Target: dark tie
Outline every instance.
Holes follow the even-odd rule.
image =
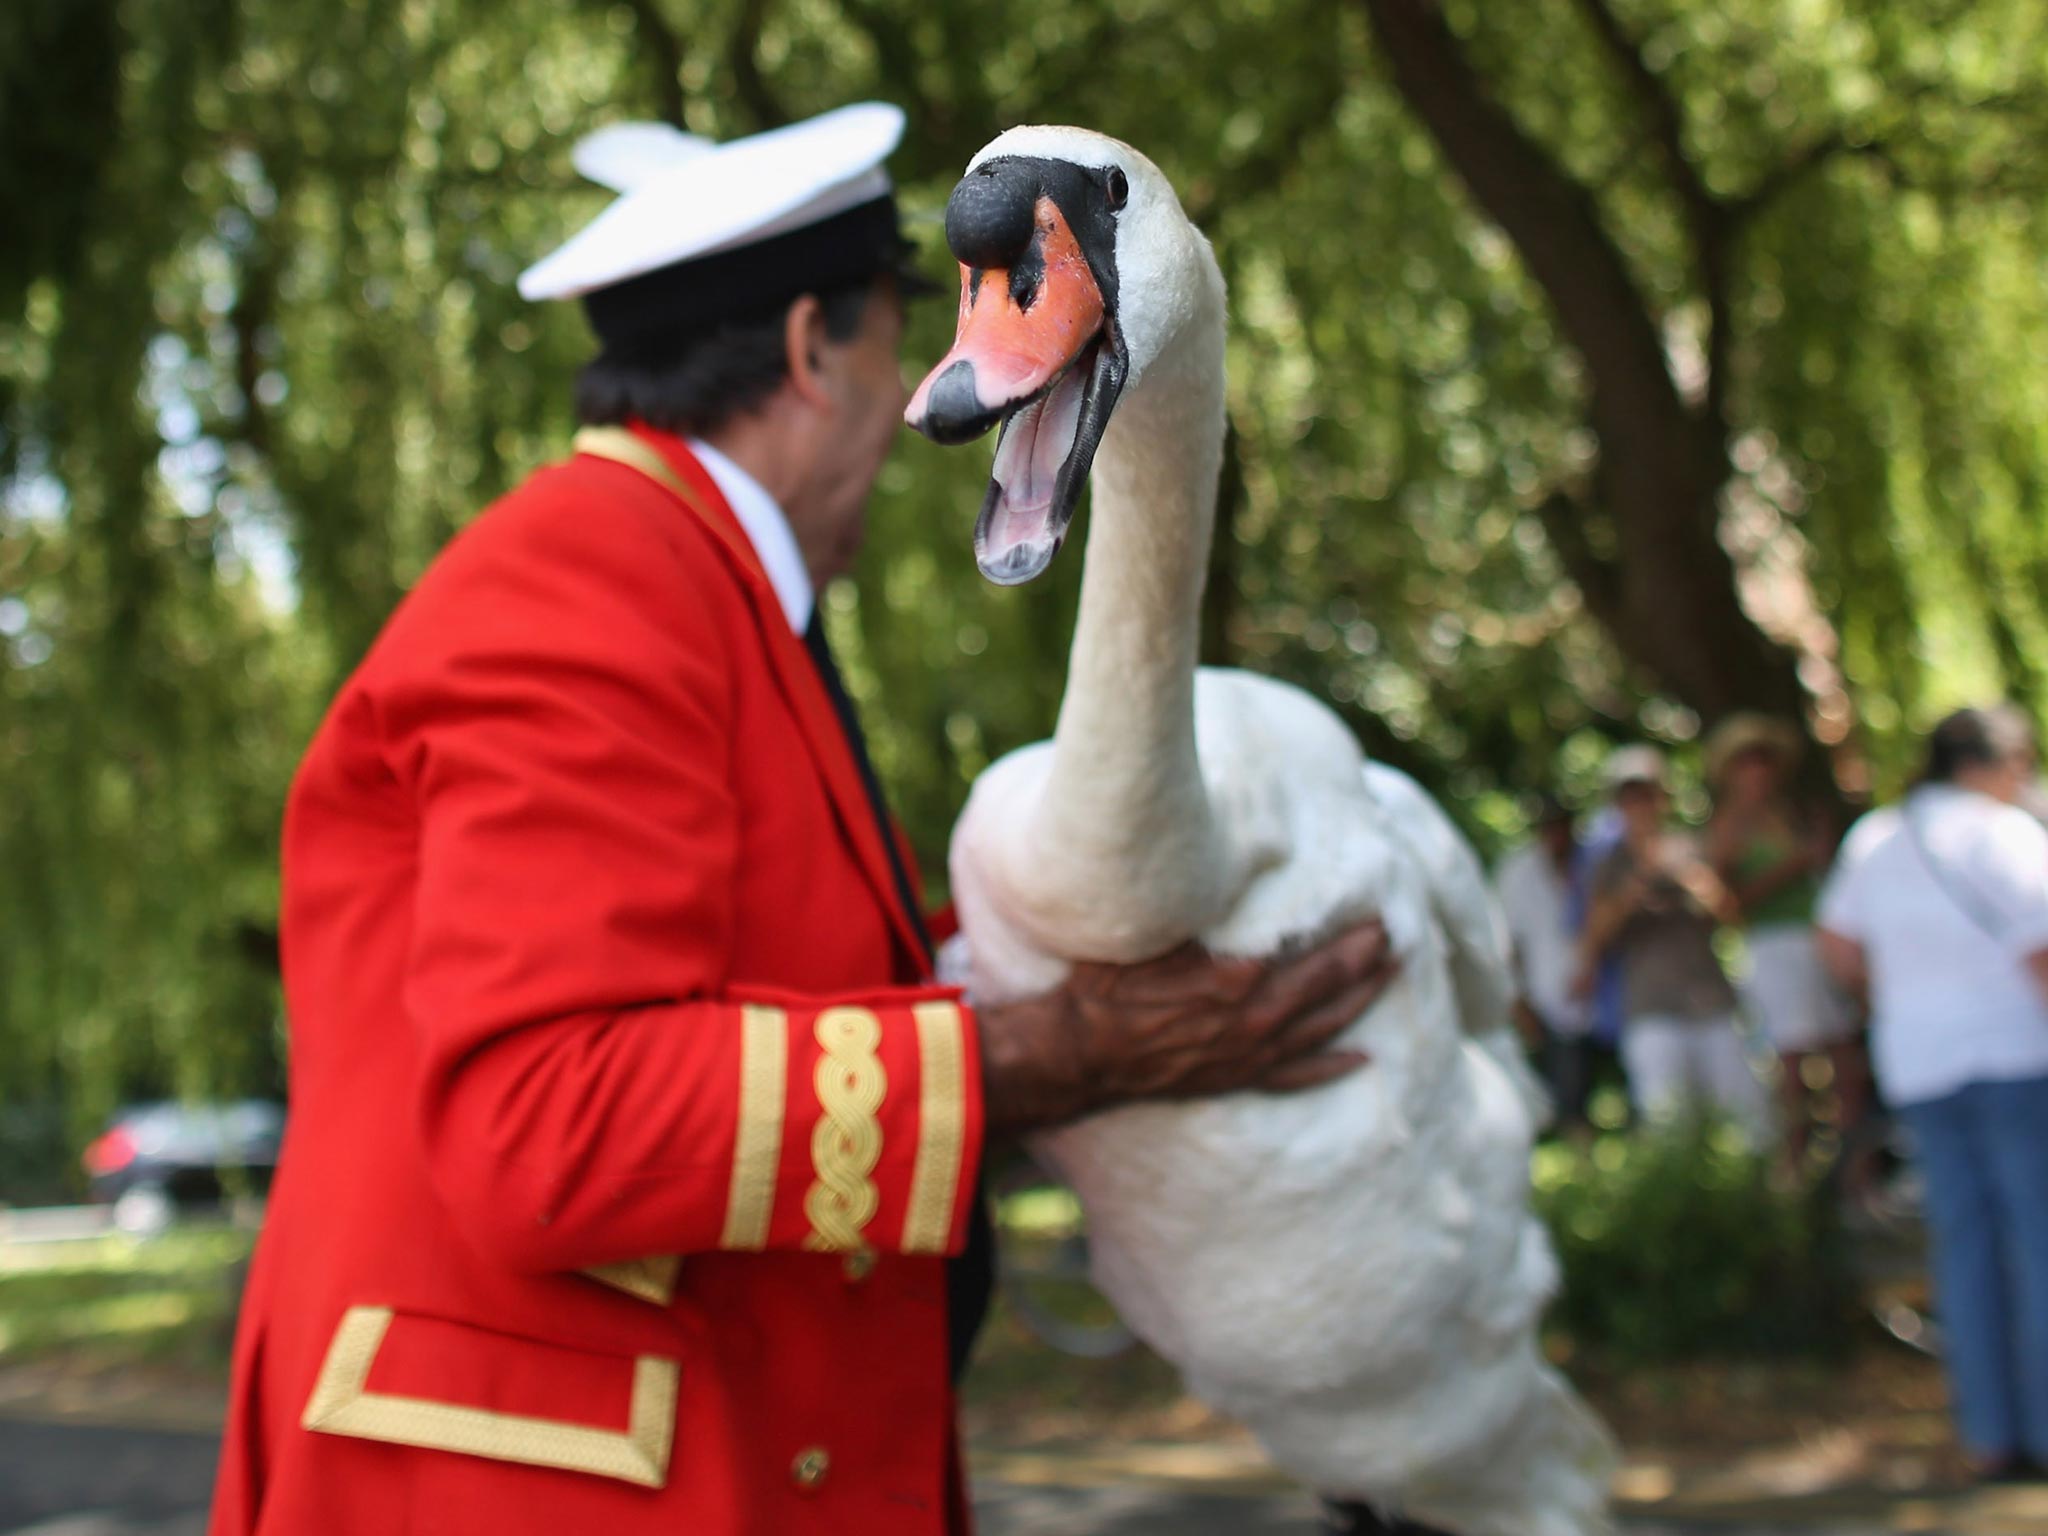
[[[840,720],[845,737],[857,765],[878,832],[887,854],[898,897],[918,934],[923,964],[930,965],[932,948],[879,782],[869,757],[856,710],[845,688],[825,633],[821,616],[815,608],[803,638]]]
[[[900,901],[916,928],[927,967],[931,957],[931,946],[853,704],[845,688],[825,634],[820,614],[814,609],[804,640],[837,714],[860,774],[887,855]],[[994,1238],[985,1200],[977,1190],[965,1252],[947,1265],[949,1342],[952,1373],[956,1381],[963,1372],[989,1303],[994,1281]]]

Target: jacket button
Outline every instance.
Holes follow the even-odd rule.
[[[857,1284],[865,1281],[874,1271],[877,1261],[873,1248],[861,1247],[846,1253],[843,1262],[843,1275],[848,1282]]]
[[[808,1491],[814,1490],[821,1485],[831,1465],[829,1454],[822,1448],[814,1447],[802,1451],[793,1461],[791,1471],[792,1480],[798,1488]]]

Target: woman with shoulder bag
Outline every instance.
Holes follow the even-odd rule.
[[[1819,938],[1825,963],[1846,986],[1868,988],[1872,1006],[1872,1054],[1879,1091],[1908,1126],[1926,1177],[1933,1263],[1953,1412],[1963,1447],[1979,1477],[1992,1480],[2035,1477],[2048,1465],[2048,830],[2018,806],[2037,758],[2032,727],[2016,709],[1958,710],[1934,728],[1924,777],[1901,804],[1870,812],[1852,829],[1821,899]]]

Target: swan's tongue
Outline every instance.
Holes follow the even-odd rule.
[[[974,544],[978,567],[991,580],[1004,585],[1023,584],[1042,572],[1058,551],[1071,514],[1070,506],[1057,516],[1054,510],[1061,472],[1073,454],[1093,359],[1086,355],[1062,375],[1048,394],[1020,408],[1006,420],[995,457],[990,488],[975,529]]]

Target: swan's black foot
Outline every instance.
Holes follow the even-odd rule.
[[[1448,1533],[1396,1517],[1386,1518],[1379,1515],[1368,1505],[1360,1503],[1343,1503],[1327,1500],[1322,1503],[1323,1522],[1321,1528],[1323,1536],[1452,1536]]]

